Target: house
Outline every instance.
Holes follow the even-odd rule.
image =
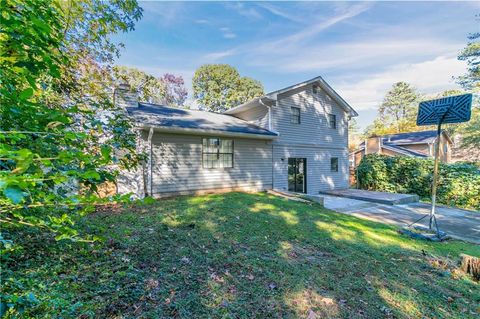
[[[371,137],[360,144],[358,149],[350,153],[349,157],[351,166],[356,167],[360,163],[361,159],[364,155],[373,153],[394,156],[406,156],[422,158],[433,158],[434,154],[434,146],[437,140],[437,130],[431,130],[425,131],[402,133]],[[440,142],[439,155],[439,159],[444,162],[450,162],[453,143],[451,139],[445,131],[442,131]]]
[[[134,191],[140,196],[149,195],[162,196],[232,190],[256,191],[274,189],[313,194],[317,194],[322,190],[348,187],[348,119],[358,115],[347,102],[341,97],[320,77],[316,78],[281,89],[251,100],[226,111],[221,114],[196,110],[188,110],[138,102],[136,93],[123,86],[116,89],[115,99],[117,104],[125,108],[139,130],[138,148],[147,154],[149,160],[138,171],[125,173],[118,179],[118,192]]]

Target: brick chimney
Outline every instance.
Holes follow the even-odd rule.
[[[378,136],[374,136],[365,140],[365,154],[369,154],[376,153],[378,154],[381,153],[381,148],[382,142],[381,140],[382,138]]]
[[[125,83],[122,83],[116,87],[114,91],[114,104],[123,108],[132,107],[138,107],[138,93],[136,90],[132,90],[129,84]]]

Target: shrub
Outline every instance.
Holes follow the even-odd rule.
[[[422,159],[402,156],[396,157],[374,154],[369,154],[363,158],[356,171],[358,187],[363,189],[380,191],[417,194],[423,199],[429,199],[431,195],[431,188],[433,176],[433,160],[429,159]],[[480,170],[474,163],[455,163],[451,164],[439,163],[439,175],[437,193],[437,199],[439,203],[459,207],[480,210]]]

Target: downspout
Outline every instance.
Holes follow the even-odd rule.
[[[147,195],[152,196],[153,194],[153,178],[152,174],[153,166],[153,147],[152,143],[153,131],[154,133],[153,127],[150,127],[148,138],[149,149],[149,153],[148,182],[148,186],[149,194]]]
[[[259,99],[259,103],[264,106],[267,107],[268,111],[268,129],[269,131],[273,131],[272,128],[272,115],[271,106],[264,103],[260,97]]]
[[[272,119],[272,113],[271,106],[264,103],[260,97],[259,99],[259,103],[264,106],[267,107],[268,111],[268,130],[272,132],[273,132]],[[272,183],[272,191],[274,188],[274,146],[272,141],[271,151],[272,159]]]

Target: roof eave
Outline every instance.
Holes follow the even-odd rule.
[[[357,117],[358,113],[330,86],[322,77],[317,77],[320,78],[316,81],[321,84],[323,89],[343,107],[348,114],[352,117]]]
[[[142,124],[137,126],[137,128],[142,129],[148,129],[153,128],[154,131],[159,132],[175,134],[194,135],[224,136],[229,137],[234,137],[254,139],[271,140],[278,138],[278,134],[274,133],[276,135],[270,134],[260,134],[252,133],[234,132],[218,130],[206,129],[198,129],[175,127],[170,127],[146,124]]]
[[[412,153],[408,151],[404,151],[395,147],[389,147],[389,145],[383,145],[380,147],[388,149],[397,153],[412,157],[428,157],[428,156],[423,154],[417,153],[414,154],[412,151]]]
[[[256,98],[249,101],[245,103],[223,112],[223,114],[233,114],[250,109],[253,105],[258,104],[259,99],[267,99],[271,101],[275,101],[278,99],[278,95],[313,83],[318,82],[325,91],[352,117],[358,116],[358,114],[337,92],[320,76],[319,76],[312,79],[278,90],[269,93],[261,97]]]
[[[240,105],[234,107],[223,112],[222,113],[222,114],[229,115],[237,114],[237,113],[248,110],[252,107],[262,105],[259,101],[260,99],[264,102],[271,101],[269,102],[273,102],[277,99],[273,99],[269,96],[267,95],[263,95],[265,96],[255,98],[248,101]]]

